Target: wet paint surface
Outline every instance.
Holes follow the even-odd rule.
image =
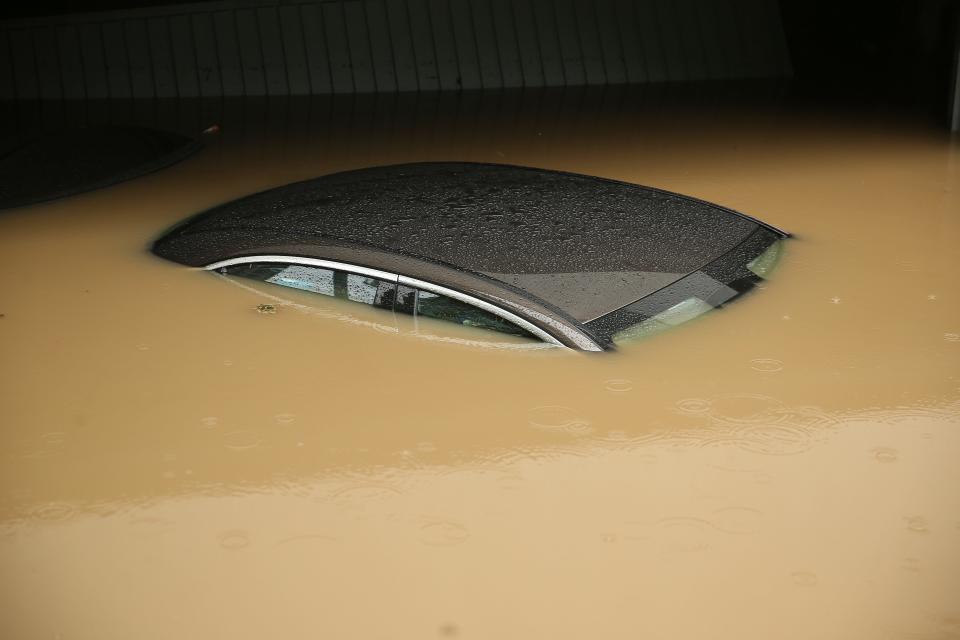
[[[960,388],[960,302],[957,295],[960,155],[939,133],[906,123],[811,120],[785,114],[719,115],[708,118],[683,116],[518,119],[371,135],[233,137],[225,126],[221,141],[170,170],[105,190],[0,216],[0,591],[4,638],[339,637],[585,638],[960,638]],[[314,314],[156,258],[144,251],[148,241],[188,214],[244,194],[331,171],[424,159],[506,162],[591,174],[673,190],[741,210],[797,234],[765,289],[687,324],[604,356],[478,346],[476,331],[402,326],[371,309],[319,304]]]

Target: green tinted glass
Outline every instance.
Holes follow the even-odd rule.
[[[475,327],[523,337],[534,338],[529,332],[494,314],[464,302],[445,296],[430,292],[419,290],[416,297],[415,315],[451,322],[467,326]]]

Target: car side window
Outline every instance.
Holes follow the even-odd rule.
[[[521,337],[536,339],[532,334],[509,321],[487,311],[453,298],[424,290],[411,288],[401,285],[397,291],[397,302],[395,310],[402,313],[412,314],[416,317],[425,317],[498,332]]]
[[[430,318],[530,339],[539,340],[526,330],[495,314],[451,297],[382,280],[368,276],[308,265],[263,262],[232,265],[216,269],[220,274],[245,278],[322,295],[348,300],[419,317]]]
[[[396,284],[372,277],[306,265],[274,263],[251,263],[222,267],[217,271],[224,275],[237,276],[277,285],[362,303],[386,309],[392,309],[396,290]]]

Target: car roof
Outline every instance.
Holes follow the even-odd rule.
[[[196,152],[201,146],[200,141],[173,132],[137,127],[115,126],[97,126],[61,129],[37,135],[0,156],[0,209],[17,207],[65,197],[105,187],[168,167]]]
[[[606,179],[549,170],[505,165],[443,162],[381,166],[337,173],[268,190],[214,208],[173,229],[153,245],[157,254],[195,267],[238,255],[256,253],[258,247],[343,242],[433,262],[490,279],[552,305],[580,323],[589,322],[652,293],[693,272],[734,248],[763,224],[731,210],[674,193]]]

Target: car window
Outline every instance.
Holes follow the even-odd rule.
[[[275,263],[249,263],[222,267],[217,270],[220,274],[241,277],[271,284],[362,303],[418,317],[435,319],[540,341],[526,330],[492,313],[451,297],[388,282],[376,278],[308,265]]]
[[[532,334],[509,321],[492,313],[456,299],[435,293],[401,286],[398,290],[398,299],[397,312],[411,313],[416,317],[425,317],[498,332],[521,337],[536,339]]]
[[[223,267],[217,270],[221,274],[246,278],[277,285],[362,303],[386,309],[393,308],[396,287],[394,283],[367,276],[306,265],[270,263],[252,263]]]

